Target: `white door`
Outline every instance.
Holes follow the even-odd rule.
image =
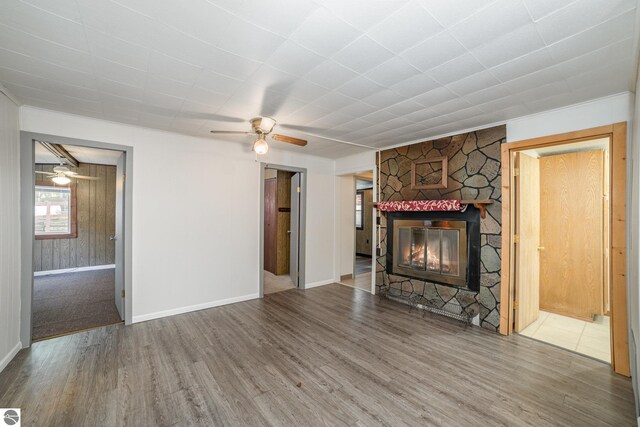
[[[290,276],[295,286],[299,288],[299,234],[300,212],[300,173],[295,173],[291,179],[291,199],[290,222]]]
[[[111,238],[115,239],[115,304],[121,319],[124,320],[124,226],[124,199],[125,169],[125,153],[121,153],[117,163],[116,177],[115,226],[116,234]]]

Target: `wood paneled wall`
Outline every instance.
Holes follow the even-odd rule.
[[[370,256],[372,255],[372,244],[371,240],[372,232],[372,223],[373,219],[372,210],[373,205],[372,204],[373,189],[369,189],[365,190],[356,190],[364,192],[363,202],[364,218],[362,230],[356,229],[356,241],[355,250],[356,254],[360,254]]]
[[[78,237],[74,239],[56,239],[34,240],[34,271],[43,271],[90,266],[115,264],[115,242],[110,240],[109,236],[115,234],[115,200],[116,166],[81,164],[78,168],[69,167],[69,169],[77,172],[81,175],[96,176],[101,179],[94,181],[76,179],[71,182],[77,184],[77,227]],[[56,165],[36,164],[36,170],[51,172]],[[36,174],[35,181],[47,181],[44,175]]]

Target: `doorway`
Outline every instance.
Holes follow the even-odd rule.
[[[375,196],[374,192],[375,182],[373,171],[369,170],[340,176],[337,178],[338,200],[340,214],[338,220],[339,238],[339,249],[336,260],[338,270],[336,276],[336,281],[343,285],[369,292],[374,294],[373,274],[376,246],[375,237],[376,217],[374,213],[374,206]]]
[[[35,141],[35,173],[33,263],[32,339],[36,341],[124,321],[123,304],[121,294],[122,280],[116,281],[116,251],[122,249],[116,242],[116,218],[123,215],[116,209],[122,206],[122,191],[118,187],[118,179],[122,172],[118,170],[118,160],[125,155],[120,151],[54,144],[47,141]]]
[[[131,179],[125,179],[131,174],[133,149],[129,147],[26,132],[21,132],[21,162],[22,270],[23,274],[22,291],[21,340],[26,347],[32,342],[122,322],[131,324],[131,308],[127,299],[131,286]]]
[[[261,197],[262,207],[261,211],[262,245],[261,249],[262,267],[260,285],[261,295],[270,294],[304,287],[304,264],[303,259],[304,223],[304,194],[305,170],[283,166],[263,164],[261,171]]]
[[[629,375],[626,323],[625,243],[624,208],[625,189],[626,123],[573,133],[505,144],[503,148],[503,174],[508,176],[508,191],[503,191],[503,229],[510,231],[503,234],[503,277],[502,298],[508,303],[501,305],[501,334],[513,332],[555,345],[611,364],[616,372]]]

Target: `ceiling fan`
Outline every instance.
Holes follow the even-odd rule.
[[[50,178],[54,183],[61,185],[65,185],[71,183],[71,178],[76,179],[99,180],[100,178],[96,177],[80,175],[64,166],[62,165],[54,167],[53,172],[35,171],[35,173],[39,174],[43,174]]]
[[[261,155],[266,154],[269,148],[265,138],[270,135],[274,140],[300,146],[306,146],[308,141],[284,135],[276,134],[271,135],[271,133],[276,123],[275,119],[268,117],[257,117],[250,120],[252,131],[222,131],[212,130],[211,133],[216,134],[228,134],[251,135],[256,135],[257,137],[253,144],[253,150],[256,154]]]

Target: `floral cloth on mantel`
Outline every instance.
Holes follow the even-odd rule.
[[[460,200],[419,200],[417,201],[393,201],[379,202],[377,205],[378,209],[382,211],[392,212],[401,211],[465,211],[467,204],[462,204]]]

